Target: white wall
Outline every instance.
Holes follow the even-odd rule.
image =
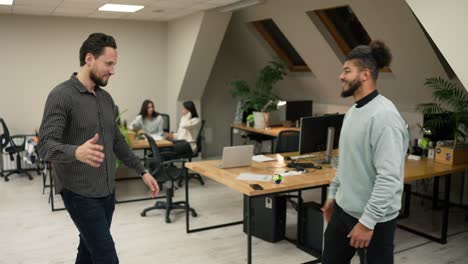
[[[405,0],[409,5],[450,65],[467,91],[468,89],[468,73],[466,70],[468,58],[468,52],[466,48],[468,45],[468,36],[466,33],[466,27],[468,24],[467,10],[468,12],[468,1],[464,0],[450,0],[446,1],[428,0]]]
[[[177,103],[182,84],[193,52],[196,40],[200,30],[204,14],[202,13],[197,13],[183,18],[177,19],[169,22],[167,32],[167,41],[168,45],[167,49],[168,59],[166,67],[167,67],[167,101],[169,102],[167,106],[167,112],[171,117],[171,130],[176,130],[178,119],[173,117],[178,117],[178,110],[180,107]]]
[[[142,101],[147,98],[154,101],[157,109],[166,109],[169,103],[165,100],[166,94],[166,77],[167,72],[166,57],[166,23],[109,20],[102,20],[35,16],[20,16],[0,15],[0,57],[3,61],[0,65],[0,116],[5,119],[12,133],[32,133],[40,124],[42,117],[45,101],[49,92],[58,84],[69,78],[71,74],[79,69],[79,48],[88,35],[94,32],[102,32],[115,36],[118,48],[118,62],[115,76],[111,77],[109,83],[105,89],[110,92],[121,111],[128,109],[123,119],[132,119],[140,109]]]
[[[343,112],[353,103],[352,98],[344,99],[340,97],[341,87],[338,77],[341,71],[342,63],[306,13],[313,10],[337,6],[350,5],[372,38],[382,40],[388,44],[393,54],[392,73],[381,73],[377,84],[379,91],[395,103],[404,118],[409,124],[411,138],[420,136],[417,124],[421,122],[421,114],[413,112],[418,103],[431,101],[431,91],[423,86],[424,80],[429,77],[446,75],[442,66],[408,6],[404,0],[314,0],[316,1],[300,0],[293,1],[271,0],[261,4],[238,11],[234,13],[202,100],[205,116],[209,116],[207,126],[213,137],[205,149],[207,155],[219,155],[223,145],[229,144],[229,125],[233,119],[236,101],[232,99],[229,93],[229,82],[236,78],[242,78],[252,83],[260,69],[277,56],[251,26],[250,22],[268,18],[272,18],[312,70],[312,73],[290,73],[285,79],[277,84],[274,90],[283,100],[314,100],[314,113]]]

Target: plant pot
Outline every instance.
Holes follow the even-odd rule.
[[[452,146],[438,146],[436,147],[435,160],[437,162],[446,164],[451,165],[455,165],[468,163],[468,145],[457,145],[456,149]]]
[[[263,129],[268,126],[269,114],[268,112],[253,112],[254,120],[254,128]]]

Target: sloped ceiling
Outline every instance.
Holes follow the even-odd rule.
[[[405,0],[411,8],[448,62],[456,74],[463,85],[468,91],[468,75],[466,64],[468,60],[468,52],[466,48],[468,45],[468,36],[466,33],[466,27],[468,24],[468,18],[466,13],[468,9],[468,1],[462,0],[443,1],[429,0]]]
[[[248,58],[246,62],[254,69],[260,68],[269,60],[277,56],[248,24],[253,21],[269,18],[273,19],[312,70],[312,74],[290,74],[287,79],[279,85],[278,93],[285,99],[308,98],[320,103],[339,104],[349,104],[350,100],[345,100],[339,97],[341,87],[338,78],[342,65],[330,46],[308,16],[306,12],[314,10],[346,5],[350,5],[372,39],[380,39],[387,43],[393,54],[392,73],[382,73],[378,82],[378,89],[393,101],[402,109],[408,110],[413,109],[416,104],[430,100],[430,91],[422,85],[425,78],[436,76],[446,76],[442,66],[431,47],[410,9],[404,0],[354,0],[342,1],[318,0],[314,1],[304,0],[293,1],[271,0],[265,3],[237,12],[232,19],[233,26],[228,34],[233,34],[237,44],[236,50],[241,58]]]

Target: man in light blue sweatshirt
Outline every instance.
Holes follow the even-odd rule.
[[[404,167],[405,156],[408,145],[408,135],[405,123],[396,108],[390,100],[379,94],[376,88],[376,81],[380,69],[389,65],[392,57],[388,48],[381,41],[375,41],[366,46],[358,46],[349,53],[343,67],[343,71],[340,76],[343,88],[342,97],[353,96],[356,103],[348,111],[345,116],[340,136],[339,149],[339,163],[336,176],[330,186],[327,200],[322,210],[328,224],[325,234],[325,239],[322,263],[326,264],[335,263],[349,263],[357,249],[361,259],[361,263],[377,263],[382,264],[393,263],[394,237],[396,226],[396,218],[399,212],[403,187]]]

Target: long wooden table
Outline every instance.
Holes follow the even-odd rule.
[[[325,164],[321,170],[312,169],[308,169],[309,171],[298,176],[286,176],[279,185],[272,182],[236,180],[236,178],[240,173],[273,174],[278,172],[282,172],[292,169],[287,168],[282,156],[278,154],[270,155],[278,161],[260,163],[254,162],[248,167],[225,169],[220,169],[215,166],[221,160],[213,160],[185,163],[186,168],[190,169],[243,194],[247,202],[246,220],[247,230],[247,263],[252,263],[251,228],[251,199],[255,197],[292,192],[298,191],[299,195],[299,201],[298,222],[302,213],[301,211],[302,203],[301,192],[309,189],[322,188],[322,204],[326,198],[326,189],[335,176],[336,171]],[[449,199],[451,174],[468,169],[468,164],[451,166],[435,162],[431,160],[424,159],[420,161],[407,160],[405,166],[405,183],[410,183],[417,180],[425,179],[435,177],[436,180],[443,176],[446,181],[444,199],[444,209],[442,217],[442,224],[441,237],[435,237],[417,230],[407,227],[399,225],[399,227],[405,230],[441,243],[447,243],[448,212],[450,203]],[[189,233],[224,227],[244,223],[241,221],[205,227],[196,229],[190,229],[189,220],[189,212],[187,208],[186,213],[186,232]],[[255,183],[262,185],[263,190],[253,190],[248,184]],[[185,188],[187,205],[189,207],[188,181],[186,180]],[[298,223],[298,238],[300,233],[300,226]]]
[[[212,179],[237,191],[243,194],[246,201],[247,210],[246,215],[247,245],[247,263],[252,263],[251,221],[252,203],[252,199],[255,197],[267,196],[273,194],[279,194],[293,192],[298,192],[298,222],[301,217],[302,211],[302,191],[317,188],[322,188],[322,202],[325,200],[327,187],[335,175],[335,170],[327,166],[323,166],[322,170],[310,169],[307,172],[297,176],[288,176],[283,178],[281,184],[276,184],[272,182],[256,181],[246,181],[235,179],[241,173],[271,174],[292,170],[291,168],[287,168],[282,156],[278,154],[268,155],[278,160],[271,162],[252,162],[250,167],[224,169],[220,169],[215,166],[220,160],[203,161],[186,163],[185,167]],[[187,208],[186,213],[186,232],[190,233],[225,227],[244,223],[243,221],[221,224],[194,229],[190,229],[189,217]],[[264,190],[253,190],[250,186],[251,183],[256,183],[262,186]],[[186,179],[185,189],[187,205],[189,205],[188,182]],[[298,237],[301,232],[299,222],[297,231]]]
[[[145,139],[141,139],[139,140],[135,140],[131,143],[131,147],[133,150],[146,149],[150,149],[150,147],[149,142]],[[156,143],[159,148],[174,146],[172,142],[165,139],[160,139],[162,140],[156,140]]]
[[[230,139],[230,145],[233,146],[233,138],[234,130],[237,129],[252,133],[260,134],[268,136],[273,137],[271,147],[271,151],[273,154],[274,144],[274,139],[278,136],[281,131],[291,130],[300,131],[300,129],[295,127],[269,127],[261,129],[247,126],[246,124],[231,124]]]

